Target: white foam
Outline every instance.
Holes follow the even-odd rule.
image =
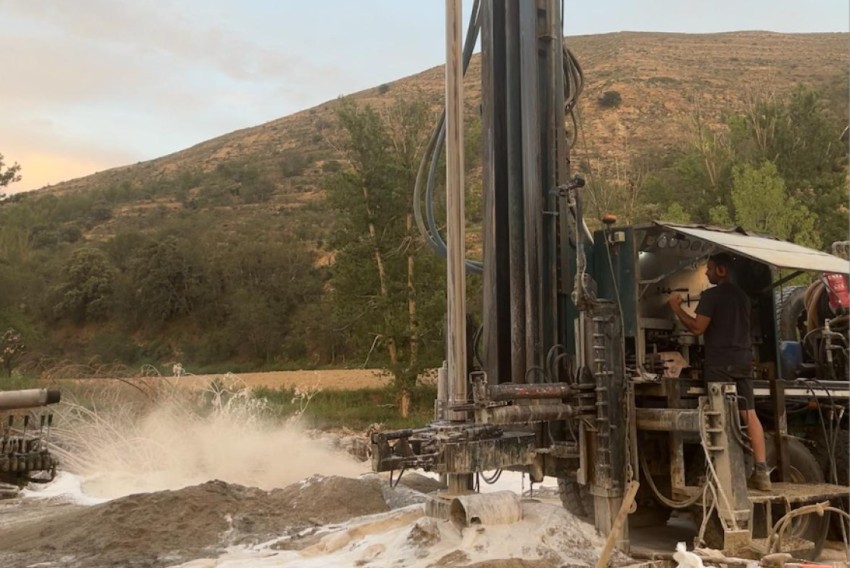
[[[23,498],[35,499],[56,498],[63,498],[75,503],[86,505],[92,505],[101,503],[106,501],[106,499],[96,497],[88,495],[82,490],[83,481],[80,477],[71,473],[63,471],[59,471],[51,482],[44,484],[40,484],[32,483],[22,490],[20,494]]]

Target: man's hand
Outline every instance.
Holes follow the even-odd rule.
[[[677,293],[675,294],[671,294],[668,300],[668,303],[675,312],[681,305],[683,301],[683,297]]]
[[[680,294],[671,294],[668,302],[673,312],[691,333],[698,336],[703,334],[711,321],[709,317],[702,315],[698,315],[694,316],[688,313],[682,306],[684,299]]]

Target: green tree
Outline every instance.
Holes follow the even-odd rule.
[[[21,168],[19,164],[15,163],[10,166],[6,166],[4,162],[4,158],[2,154],[0,154],[0,187],[5,187],[21,180],[20,170]]]
[[[801,203],[786,190],[785,183],[772,162],[765,162],[759,169],[747,164],[738,165],[733,169],[732,200],[735,222],[747,229],[794,241],[807,246],[818,247],[822,244],[815,228],[816,217]]]
[[[198,298],[202,272],[190,253],[191,246],[174,236],[169,236],[157,241],[150,242],[141,249],[131,262],[129,269],[130,280],[134,286],[133,307],[138,323],[158,326],[177,317],[191,314]]]
[[[360,108],[346,98],[340,101],[337,116],[344,130],[344,137],[340,144],[347,160],[344,170],[333,176],[327,188],[329,203],[338,211],[332,243],[337,251],[332,274],[335,314],[347,336],[357,347],[354,353],[364,357],[364,361],[382,362],[393,372],[397,385],[403,389],[409,388],[422,368],[434,364],[442,349],[441,334],[443,308],[434,313],[444,294],[441,262],[430,250],[426,250],[413,222],[412,193],[420,156],[426,143],[431,112],[422,98],[399,99],[380,112],[369,106]],[[385,357],[374,353],[378,347],[385,351]]]
[[[3,366],[7,376],[11,376],[12,371],[16,363],[25,350],[25,345],[23,342],[20,332],[13,328],[9,328],[0,338],[0,362]]]
[[[56,299],[53,312],[60,317],[69,317],[78,325],[91,321],[107,319],[112,306],[115,272],[106,254],[98,248],[86,247],[75,250],[63,271],[64,282],[54,292]]]
[[[788,193],[800,203],[807,203],[826,242],[846,239],[848,221],[846,184],[848,148],[841,135],[846,126],[830,111],[827,100],[818,90],[800,87],[785,99],[776,100],[772,99],[751,102],[746,112],[730,118],[729,123],[732,146],[738,160],[756,166],[768,161],[773,163],[779,176],[784,180]]]

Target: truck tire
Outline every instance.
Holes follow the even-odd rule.
[[[835,425],[837,429],[834,433],[836,437],[834,448],[829,448],[822,427],[818,425],[812,429],[810,439],[814,444],[812,451],[817,463],[821,464],[823,476],[827,483],[834,483],[844,486],[850,486],[850,431]],[[832,477],[830,453],[835,463],[835,470],[838,476],[836,481]]]
[[[816,484],[825,483],[821,465],[803,442],[796,438],[790,437],[787,441],[787,447],[791,481],[795,483]],[[819,517],[813,514],[803,516],[792,522],[792,526],[787,529],[784,534],[796,536],[814,542],[814,548],[801,554],[805,560],[814,560],[819,556],[824,544],[830,525],[830,514]],[[767,464],[773,468],[777,463],[772,435],[765,435]],[[754,532],[760,527],[765,528],[764,510],[757,508],[754,512]],[[783,507],[773,506],[773,524],[784,514]],[[774,470],[774,482],[778,480]]]
[[[806,308],[804,300],[805,293],[808,286],[801,285],[786,287],[776,292],[775,298],[777,341],[802,341],[805,334]]]
[[[814,427],[809,438],[815,445],[812,452],[817,462],[821,464],[824,477],[827,483],[834,483],[846,487],[850,486],[850,431],[837,426],[836,436],[833,455],[837,480],[833,479],[830,456],[830,449],[827,445],[823,430],[819,425]],[[833,515],[827,539],[841,541],[843,538],[841,524],[846,521],[839,515]],[[848,499],[846,494],[839,502],[834,502],[833,505],[847,511]]]
[[[594,499],[587,486],[583,485],[571,479],[559,478],[558,482],[561,501],[565,509],[578,518],[592,524],[595,522]],[[647,495],[642,499],[635,499],[638,504],[637,509],[628,516],[629,528],[640,528],[652,526],[664,526],[670,518],[672,510],[655,501],[651,496]],[[639,495],[644,486],[640,486]]]
[[[578,518],[592,524],[594,521],[594,507],[593,496],[591,495],[587,486],[579,484],[576,480],[567,478],[559,478],[558,481],[560,499],[565,509]]]

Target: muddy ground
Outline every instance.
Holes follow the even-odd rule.
[[[267,562],[277,554],[290,554],[274,566],[301,566],[300,560],[324,566],[442,566],[488,568],[546,568],[562,566],[592,566],[602,542],[592,534],[592,528],[570,517],[563,509],[530,501],[527,524],[535,537],[519,532],[517,554],[501,551],[506,539],[495,535],[494,557],[489,557],[483,528],[468,528],[464,538],[453,525],[422,516],[423,494],[440,488],[436,481],[410,472],[395,489],[380,477],[371,474],[357,479],[315,476],[270,492],[215,480],[183,489],[131,495],[93,506],[71,504],[62,498],[40,499],[13,499],[0,502],[0,566],[81,568],[104,567],[155,568],[185,564],[192,566],[219,566],[215,558],[235,548],[242,550],[266,543],[262,557]],[[357,549],[357,540],[389,529],[401,531],[402,545],[408,549],[399,560],[390,546],[372,543],[355,562],[333,557],[335,552]],[[344,525],[353,519],[370,515],[361,525]],[[382,517],[378,515],[396,510],[395,515]]]

